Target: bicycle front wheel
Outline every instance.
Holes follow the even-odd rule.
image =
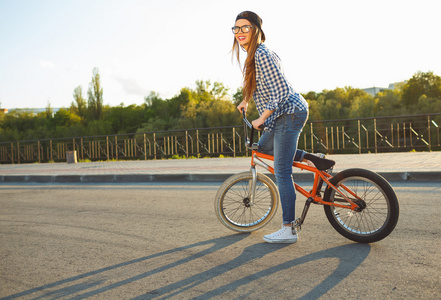
[[[329,181],[335,186],[347,197],[361,206],[361,211],[357,212],[346,208],[325,205],[324,208],[327,218],[333,227],[342,235],[351,240],[362,243],[369,243],[378,241],[384,238],[390,234],[396,226],[399,215],[399,204],[395,192],[388,182],[378,174],[364,169],[348,169],[339,173]],[[323,197],[325,201],[347,204],[346,200],[332,188],[328,186]],[[356,195],[358,199],[342,188],[343,185]]]
[[[253,194],[252,184],[253,180],[251,172],[245,172],[229,177],[222,185],[218,191],[215,200],[215,208],[216,214],[221,223],[231,230],[242,232],[250,232],[263,227],[273,218],[277,210],[279,198],[279,194],[276,186],[272,180],[264,174],[258,173],[257,177],[255,190]]]

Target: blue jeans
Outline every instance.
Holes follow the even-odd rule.
[[[292,175],[292,166],[293,160],[302,162],[305,152],[297,149],[298,139],[308,117],[308,110],[301,111],[296,109],[294,114],[285,114],[277,118],[273,132],[264,132],[258,143],[260,152],[272,155],[274,155],[274,168],[276,181],[279,191],[282,208],[283,224],[290,224],[295,218],[295,205],[296,197]]]

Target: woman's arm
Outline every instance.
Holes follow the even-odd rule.
[[[239,112],[242,112],[243,109],[246,113],[248,104],[249,103],[245,100],[243,100],[237,107],[237,110],[238,108]]]
[[[256,67],[259,71],[262,79],[264,83],[264,88],[268,97],[269,98],[265,108],[273,111],[277,110],[282,103],[288,98],[290,90],[288,81],[287,80],[282,69],[281,62],[279,58],[275,53],[268,51],[261,51],[257,50],[255,55],[256,63]]]
[[[274,111],[275,110],[265,110],[261,116],[257,119],[251,122],[254,128],[260,131],[259,126],[263,125],[265,121]]]

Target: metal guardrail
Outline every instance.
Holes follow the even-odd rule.
[[[70,151],[76,151],[76,156],[79,161],[142,160],[172,158],[195,158],[227,156],[233,157],[249,155],[248,151],[244,146],[242,125],[225,127],[179,130],[114,135],[19,141],[0,143],[0,163],[12,164],[16,163],[51,162],[57,162],[66,161],[66,154]],[[441,112],[436,114],[416,115],[321,121],[313,121],[306,124],[299,141],[299,149],[303,149],[309,152],[320,152],[330,154],[397,152],[412,151],[441,151],[440,136]]]

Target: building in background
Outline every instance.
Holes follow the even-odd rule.
[[[371,96],[375,96],[380,92],[381,92],[385,90],[387,90],[390,88],[374,87],[370,87],[372,88],[368,88],[362,89],[362,90],[369,94],[373,95]]]
[[[382,92],[386,90],[393,90],[396,88],[401,88],[406,82],[405,80],[404,82],[400,82],[390,83],[388,87],[387,88],[383,87],[374,87],[362,89],[364,91],[369,94],[370,94],[375,97],[379,92]]]

